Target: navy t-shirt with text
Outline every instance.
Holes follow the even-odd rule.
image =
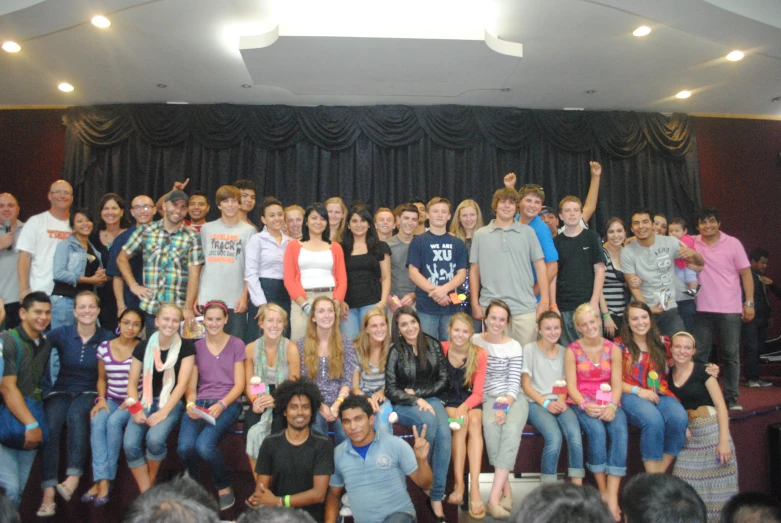
[[[423,276],[434,286],[440,286],[454,279],[457,271],[468,268],[468,253],[464,242],[458,238],[448,233],[439,236],[428,231],[420,235],[414,237],[409,248],[407,264],[416,267]],[[461,311],[461,307],[457,305],[441,306],[429,297],[427,293],[416,286],[416,309],[424,313],[442,315],[450,315]]]

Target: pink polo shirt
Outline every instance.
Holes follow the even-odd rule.
[[[707,245],[699,234],[694,237],[696,251],[702,254],[706,262],[704,268],[698,275],[698,283],[702,286],[696,297],[697,312],[728,313],[743,313],[740,270],[750,267],[750,262],[740,241],[721,231],[718,242],[712,246]]]

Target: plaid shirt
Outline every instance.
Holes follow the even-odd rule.
[[[164,229],[162,219],[145,227],[139,227],[129,238],[123,249],[129,257],[143,252],[143,285],[153,291],[153,298],[149,299],[145,297],[141,299],[141,309],[151,314],[155,314],[160,303],[172,302],[184,307],[189,276],[188,269],[190,265],[200,265],[205,262],[199,234],[183,227],[171,233]]]

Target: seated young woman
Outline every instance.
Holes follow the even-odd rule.
[[[539,430],[545,441],[541,459],[541,481],[546,484],[558,481],[557,469],[563,439],[567,441],[568,467],[568,476],[573,484],[582,485],[585,472],[583,465],[583,445],[580,426],[576,413],[566,402],[567,397],[566,384],[564,390],[560,390],[565,377],[564,361],[566,349],[558,344],[562,329],[562,322],[560,316],[551,310],[541,315],[538,321],[539,339],[522,347],[524,356],[521,380],[521,385],[529,405],[529,422]]]
[[[570,344],[565,355],[566,381],[571,404],[577,405],[575,412],[588,440],[586,467],[593,473],[602,496],[617,521],[621,519],[618,498],[621,479],[626,475],[626,459],[628,438],[626,416],[619,405],[622,392],[622,360],[620,347],[602,337],[600,317],[588,302],[577,307],[572,320],[582,337]]]
[[[385,394],[392,403],[400,424],[409,427],[415,426],[420,434],[424,434],[431,447],[429,454],[433,475],[433,484],[429,494],[430,503],[437,522],[446,522],[442,502],[445,495],[445,484],[451,456],[451,431],[444,405],[439,398],[446,386],[447,371],[440,343],[422,331],[418,314],[413,308],[404,306],[396,310],[392,322],[392,341],[385,371]]]
[[[205,461],[208,465],[218,494],[220,510],[227,510],[236,502],[224,459],[218,447],[219,443],[241,414],[242,406],[239,400],[244,390],[245,378],[244,362],[246,355],[244,343],[240,338],[229,335],[225,330],[229,317],[229,309],[225,302],[214,300],[206,303],[204,307],[204,324],[208,335],[195,343],[195,362],[185,394],[187,415],[183,417],[179,433],[178,454],[187,472],[196,480],[200,481],[200,461]],[[199,413],[205,412],[215,420],[214,425],[207,421]]]
[[[471,339],[474,334],[474,320],[464,313],[457,313],[451,319],[448,327],[449,341],[442,342],[448,376],[447,384],[442,396],[449,418],[459,420],[460,428],[454,431],[452,437],[452,457],[454,480],[454,489],[446,501],[459,506],[463,501],[465,487],[464,482],[464,467],[465,457],[469,458],[470,490],[469,512],[472,519],[482,519],[485,515],[485,508],[479,489],[479,475],[481,470],[483,447],[482,422],[482,399],[486,373],[487,357],[485,351],[474,344]]]
[[[245,413],[243,429],[244,440],[248,457],[253,473],[255,469],[257,456],[264,437],[273,432],[277,432],[284,429],[284,420],[274,416],[274,399],[272,394],[276,386],[289,379],[297,379],[300,375],[300,357],[297,346],[283,335],[288,325],[288,315],[282,306],[274,303],[267,303],[261,307],[256,318],[258,329],[262,334],[258,339],[246,346],[245,373],[245,394],[252,407]],[[264,386],[262,392],[253,392],[253,380],[257,381],[258,377]],[[263,420],[265,424],[264,430],[252,429]]]
[[[128,381],[128,397],[126,403],[131,411],[135,411],[125,431],[123,444],[127,462],[141,493],[145,492],[154,485],[162,462],[167,455],[167,438],[181,420],[184,409],[183,399],[194,366],[195,348],[192,340],[180,338],[179,331],[183,312],[175,303],[164,303],[159,306],[155,320],[156,331],[146,340],[139,343],[135,348]],[[139,401],[142,408],[136,411]]]
[[[375,414],[374,430],[392,433],[391,424],[388,417],[392,409],[391,402],[386,399],[385,392],[385,370],[390,344],[390,333],[388,327],[386,314],[382,308],[372,308],[363,316],[362,327],[354,343],[356,357],[359,367],[354,371],[352,388],[354,394],[367,396]]]
[[[667,377],[671,392],[679,398],[688,415],[689,423],[687,431],[688,440],[684,443],[673,468],[673,475],[683,479],[695,489],[707,506],[708,523],[719,522],[723,505],[738,492],[738,473],[734,446],[729,429],[729,415],[724,397],[716,378],[708,374],[704,365],[692,361],[697,348],[694,337],[686,332],[679,332],[672,336],[672,356],[674,367]]]

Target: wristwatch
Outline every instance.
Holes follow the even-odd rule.
[[[744,306],[751,307],[755,307],[755,305],[754,301],[746,301],[745,303],[744,301]]]

